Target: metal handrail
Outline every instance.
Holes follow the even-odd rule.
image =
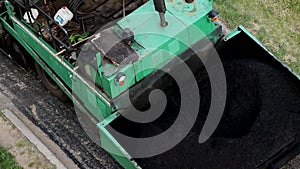
[[[39,14],[41,14],[46,17],[48,27],[43,25],[37,21],[34,21],[38,24],[39,30],[37,31],[41,34],[39,35],[42,36],[42,28],[43,30],[48,32],[53,40],[53,45],[56,50],[61,50],[61,46],[62,47],[66,49],[71,51],[72,47],[71,43],[69,39],[70,37],[68,33],[65,28],[64,28],[58,23],[42,9],[31,0],[23,0],[23,5],[21,1],[16,1],[18,5],[25,9],[26,11],[31,16],[28,18],[33,18],[33,15],[31,9],[32,7],[38,10],[39,12]],[[67,40],[68,41],[64,42],[56,36],[53,34],[53,30],[51,26],[50,28],[50,21],[62,31]],[[33,28],[33,22],[32,24],[31,19],[29,19],[31,25]],[[56,41],[58,44],[58,45],[55,43]]]

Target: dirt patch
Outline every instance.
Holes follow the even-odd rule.
[[[12,124],[5,118],[1,112],[0,113],[1,114],[0,121],[0,129],[1,133],[0,138],[0,145],[8,149],[10,153],[14,155],[18,164],[24,168],[25,169],[40,169],[38,168],[47,169],[52,169],[57,168],[47,160],[30,141],[26,140],[28,139],[20,133],[13,124]]]
[[[289,162],[283,167],[280,169],[299,169],[300,167],[300,156],[297,156],[297,157]]]

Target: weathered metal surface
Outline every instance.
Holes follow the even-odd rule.
[[[102,56],[103,56],[109,59],[112,63],[116,65],[117,67],[126,65],[130,63],[133,63],[138,60],[138,56],[134,50],[128,44],[124,42],[123,38],[118,36],[111,27],[110,29],[109,29],[102,31],[96,35],[94,39],[92,39],[92,43],[98,48],[98,50],[102,52]]]

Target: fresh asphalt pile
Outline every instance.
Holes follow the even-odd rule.
[[[291,74],[281,69],[274,65],[270,65],[253,60],[244,60],[241,62],[246,62],[248,67],[257,72],[257,78],[250,79],[246,82],[241,79],[239,79],[242,84],[240,87],[246,86],[243,90],[249,90],[247,83],[260,83],[255,87],[259,88],[262,102],[258,118],[256,120],[252,129],[246,136],[238,138],[226,138],[214,137],[203,144],[199,144],[198,141],[201,129],[201,119],[198,119],[198,123],[192,130],[188,136],[178,145],[173,149],[163,154],[154,157],[142,159],[137,159],[143,168],[151,168],[151,166],[157,166],[154,168],[174,168],[221,169],[234,169],[241,168],[245,169],[262,168],[278,168],[295,155],[300,153],[299,149],[300,133],[300,87],[299,82],[295,79],[291,78]],[[232,68],[234,64],[225,64],[226,75],[237,74],[236,70]],[[248,72],[243,72],[245,76]],[[201,100],[206,100],[202,96]]]
[[[200,130],[198,124],[192,131],[183,141],[173,149],[161,155],[150,158],[140,159],[136,159],[143,168],[197,168],[201,169],[238,168],[265,168],[269,164],[264,161],[273,159],[273,164],[276,168],[286,160],[281,158],[276,159],[274,154],[280,154],[287,159],[298,153],[298,149],[300,125],[300,87],[299,82],[294,79],[285,71],[278,69],[274,66],[259,62],[254,64],[249,63],[250,67],[256,70],[257,69],[262,103],[260,112],[250,133],[244,137],[232,139],[215,137],[203,144],[198,144],[198,139]],[[80,168],[121,168],[104,150],[92,143],[81,128],[78,122],[74,112],[72,103],[62,103],[48,92],[36,78],[35,74],[32,70],[26,71],[19,67],[6,57],[2,55],[0,57],[0,91],[7,95],[26,116],[39,127],[69,155]],[[290,149],[281,149],[288,145]]]

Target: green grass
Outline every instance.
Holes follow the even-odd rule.
[[[28,165],[28,167],[32,168],[35,164],[35,162],[30,162]]]
[[[23,168],[19,166],[15,160],[14,156],[11,154],[4,148],[0,146],[0,169],[21,169]]]
[[[220,13],[220,17],[230,29],[232,29],[240,25],[244,26],[252,33],[273,53],[280,59],[300,75],[300,0],[253,0],[249,1],[241,0],[215,0],[215,7]]]
[[[0,118],[2,118],[6,123],[7,119],[3,113],[3,112],[0,111]]]
[[[16,144],[17,147],[25,147],[26,146],[26,142],[23,140],[19,140]]]

